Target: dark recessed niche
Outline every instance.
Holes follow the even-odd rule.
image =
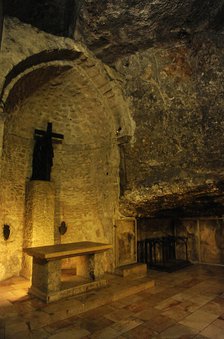
[[[8,240],[10,236],[10,232],[11,232],[10,230],[10,226],[6,224],[4,224],[3,229],[3,234],[4,240]]]
[[[63,235],[67,232],[67,226],[65,222],[63,221],[62,221],[60,226],[59,227],[59,232],[62,236]]]

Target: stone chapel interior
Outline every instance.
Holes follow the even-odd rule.
[[[1,48],[0,53],[1,90],[0,121],[0,282],[15,275],[31,278],[31,258],[24,252],[25,248],[85,242],[107,244],[111,247],[96,256],[95,268],[99,275],[103,272],[116,273],[126,267],[145,267],[172,270],[187,264],[204,263],[214,265],[224,265],[224,48],[224,1],[168,0],[141,1],[46,0],[8,0],[1,4],[0,21]],[[65,257],[61,262],[61,270],[72,270],[78,275],[89,269],[85,256]],[[48,162],[49,167],[41,174],[37,168],[40,163],[37,152],[48,141],[51,149],[40,169]]]

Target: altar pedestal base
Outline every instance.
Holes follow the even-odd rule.
[[[29,182],[27,186],[26,205],[25,227],[24,232],[24,247],[32,247],[50,245],[54,245],[54,223],[55,201],[55,190],[54,183],[46,181],[33,180]],[[32,260],[25,253],[23,260],[23,266],[21,274],[27,278],[30,278],[32,274]]]
[[[38,297],[48,303],[67,297],[78,294],[107,285],[107,280],[99,278],[96,266],[95,268],[95,256],[99,255],[103,252],[112,248],[112,246],[108,244],[97,243],[84,241],[85,242],[62,244],[29,248],[25,248],[24,252],[33,257],[32,285],[28,292],[31,294]],[[69,258],[75,256],[85,256],[87,259],[89,264],[84,278],[84,283],[67,288],[65,284],[62,283],[61,274],[61,259]]]

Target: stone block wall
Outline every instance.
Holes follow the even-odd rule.
[[[0,242],[1,267],[0,274],[1,280],[13,275],[18,275],[22,266],[22,251],[24,240],[26,207],[27,193],[26,188],[32,173],[32,156],[34,144],[34,128],[45,130],[48,122],[53,122],[53,132],[63,133],[64,139],[61,144],[55,142],[51,180],[55,187],[54,243],[78,242],[84,240],[113,243],[113,221],[118,212],[119,184],[119,151],[116,131],[122,124],[122,134],[132,137],[134,126],[131,119],[128,105],[123,98],[121,90],[112,71],[88,53],[83,46],[77,47],[71,41],[53,37],[9,18],[12,25],[6,25],[4,34],[5,38],[0,56],[0,70],[4,76],[2,98],[4,102],[4,132],[2,145],[0,211],[2,224],[10,224],[11,232],[10,237],[6,242],[1,235]],[[112,251],[108,251],[97,264],[100,270],[113,270],[114,258]],[[67,231],[63,236],[59,234],[58,228],[63,220],[67,226]],[[16,44],[13,37],[18,30],[24,35]],[[22,39],[28,39],[29,49],[22,45]],[[32,44],[36,38],[36,44]]]
[[[141,218],[137,220],[137,225],[138,241],[139,241],[151,238],[163,237],[167,236],[174,235],[174,224],[173,220],[169,219],[155,219]]]
[[[189,249],[189,259],[194,262],[213,264],[224,265],[224,223],[222,218],[211,218],[207,219],[205,218],[195,219],[183,219],[180,223],[179,228],[177,228],[178,235],[183,235],[188,237]],[[179,251],[178,255],[180,258],[183,254]]]
[[[112,220],[118,197],[118,176],[119,156],[116,143],[116,138],[112,139],[115,132],[113,117],[105,106],[104,99],[96,93],[91,83],[87,81],[80,68],[76,68],[54,79],[38,90],[17,107],[14,111],[8,113],[5,123],[5,131],[3,147],[2,180],[5,216],[7,223],[15,228],[20,240],[17,244],[17,250],[20,254],[16,258],[21,258],[21,245],[23,238],[24,211],[26,196],[25,188],[31,177],[32,165],[32,155],[34,143],[34,128],[45,129],[48,121],[53,122],[53,131],[61,133],[65,136],[61,144],[54,144],[54,161],[51,178],[56,190],[55,209],[55,242],[67,242],[89,240],[103,242],[112,242],[112,236],[113,224]],[[65,221],[68,228],[67,233],[61,237],[58,231],[61,221]],[[47,231],[45,237],[49,236]]]
[[[224,265],[224,223],[223,218],[212,217],[210,218],[190,218],[171,220],[173,219],[138,219],[138,240],[143,240],[151,238],[162,237],[172,235],[188,237],[188,258],[192,263],[198,263]],[[185,247],[182,242],[177,242],[176,251],[176,255],[177,259],[186,260],[186,254]]]

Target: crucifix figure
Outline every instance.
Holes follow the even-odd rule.
[[[53,164],[53,159],[54,155],[52,143],[53,139],[57,139],[53,141],[61,140],[65,137],[61,134],[55,133],[52,132],[52,123],[48,122],[47,127],[47,131],[36,129],[34,135],[36,141],[34,146],[32,166],[32,175],[31,180],[39,180],[50,181],[51,168]]]

